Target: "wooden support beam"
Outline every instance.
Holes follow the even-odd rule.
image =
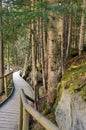
[[[7,91],[7,77],[4,77],[4,86],[6,98],[8,96]]]

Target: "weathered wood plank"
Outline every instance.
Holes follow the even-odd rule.
[[[2,106],[0,106],[0,130],[18,130],[18,120],[19,106],[19,92],[18,92],[20,88],[23,88],[26,94],[33,98],[33,91],[27,83],[19,76],[19,72],[15,72],[13,75],[13,80],[15,88],[15,92],[14,94],[9,101]]]

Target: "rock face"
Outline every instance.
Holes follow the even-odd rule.
[[[55,115],[56,117],[56,121],[60,130],[86,130],[86,102],[84,102],[80,96],[76,93],[75,93],[71,96],[68,91],[69,90],[64,90],[62,94],[61,100],[60,101],[56,109]]]

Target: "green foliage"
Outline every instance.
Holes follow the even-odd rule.
[[[22,68],[22,70],[20,72],[20,76],[22,76],[24,74],[28,73],[29,75],[30,71],[31,73],[32,67],[33,66],[29,65],[26,67]]]
[[[41,87],[39,87],[39,95],[40,97],[44,95],[44,90],[43,86]]]
[[[31,72],[30,71],[32,70],[32,66],[30,65],[27,66],[27,71]]]
[[[3,18],[3,28],[5,33],[4,34],[11,39],[12,35],[13,37],[13,33],[15,34],[19,34],[21,32],[20,29],[24,29],[30,22],[33,19],[37,17],[44,17],[45,21],[49,17],[51,13],[53,13],[57,15],[57,14],[63,16],[74,15],[77,20],[75,21],[80,21],[77,19],[81,18],[78,16],[81,14],[80,11],[81,9],[80,8],[81,2],[79,2],[73,1],[69,3],[67,1],[64,5],[62,2],[58,2],[54,4],[50,3],[47,1],[45,2],[39,1],[35,3],[34,8],[32,12],[30,10],[31,1],[23,0],[4,0],[5,7],[3,9],[0,13],[0,14]]]
[[[38,63],[37,64],[37,68],[40,72],[42,70],[42,66],[41,61]]]
[[[84,100],[85,102],[86,100],[86,84],[81,90],[79,93],[82,97]]]
[[[23,68],[20,72],[20,76],[21,76],[25,73],[26,69],[27,68]]]
[[[68,59],[70,59],[78,55],[78,49],[77,48],[75,49],[76,48],[71,48],[69,54],[68,55]]]

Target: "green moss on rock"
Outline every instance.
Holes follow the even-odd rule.
[[[56,106],[58,105],[58,103],[60,100],[62,93],[62,87],[60,82],[57,86],[57,97],[53,106],[53,110],[55,110]]]
[[[84,100],[85,102],[86,100],[86,84],[81,90],[79,93],[80,93],[80,94]]]
[[[76,57],[76,60],[74,57],[74,62],[73,60],[70,66],[70,68],[69,66],[65,73],[61,81],[61,86],[66,89],[69,89],[70,93],[71,93],[77,89],[78,91],[79,86],[83,83],[86,78],[86,55],[85,55],[81,57]],[[84,86],[80,89],[79,93],[85,101],[86,99],[86,86]]]

